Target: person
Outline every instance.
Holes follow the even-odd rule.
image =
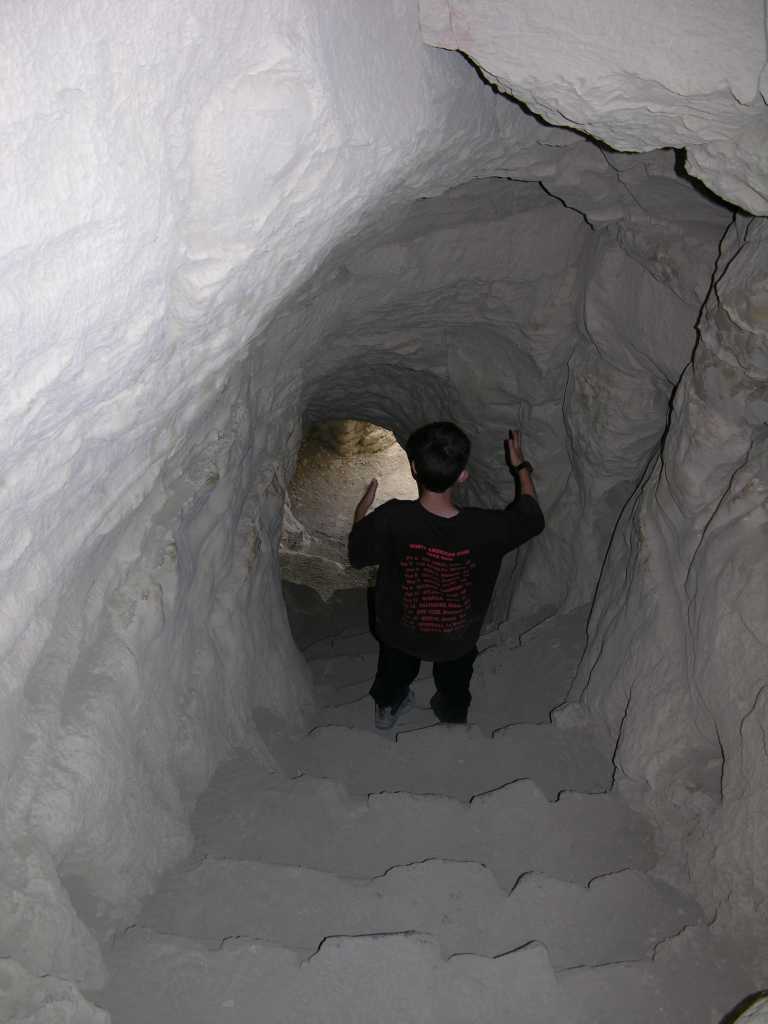
[[[379,565],[375,594],[375,631],[379,646],[378,668],[370,692],[375,704],[374,724],[378,730],[389,730],[413,704],[412,684],[418,674],[422,660],[432,661],[435,691],[430,704],[440,722],[464,724],[471,701],[470,686],[478,640],[503,557],[544,530],[544,517],[536,497],[531,464],[524,458],[520,431],[510,431],[505,444],[507,463],[516,480],[516,498],[504,509],[492,510],[456,505],[454,489],[467,481],[470,440],[454,422],[434,422],[418,428],[407,441],[406,451],[418,489],[418,500],[389,500],[370,513],[379,482],[372,479],[356,508],[348,543],[349,562],[356,568]]]

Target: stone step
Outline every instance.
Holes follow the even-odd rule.
[[[654,959],[553,972],[546,949],[537,942],[495,958],[460,953],[444,960],[435,939],[415,933],[328,937],[310,958],[275,945],[245,938],[230,938],[214,948],[199,941],[133,928],[117,939],[109,954],[110,982],[95,1000],[110,1012],[114,1024],[278,1024],[511,1024],[717,1024],[749,991],[750,980],[734,962],[734,950],[719,945],[701,925],[667,941]]]
[[[518,638],[512,633],[505,642],[504,636],[510,632],[507,626],[502,627],[498,643],[488,645],[477,662],[477,679],[473,684],[473,709],[494,721],[495,726],[524,722],[542,722],[548,720],[550,711],[565,701],[585,646],[588,609],[583,607],[566,614],[550,619]]]
[[[522,874],[532,871],[583,884],[597,876],[628,868],[648,869],[656,860],[650,827],[612,794],[590,795],[566,793],[552,804],[531,781],[514,782],[464,803],[452,798],[387,792],[361,798],[352,796],[340,782],[302,777],[293,780],[265,773],[252,758],[242,757],[221,768],[208,791],[199,800],[192,823],[199,854],[309,867],[341,875],[369,878],[383,874],[390,867],[430,859],[481,861],[488,866],[504,889],[510,889]]]
[[[567,688],[559,684],[547,687],[537,678],[512,681],[500,672],[491,675],[485,672],[480,660],[472,682],[473,701],[468,714],[469,723],[478,726],[487,736],[509,724],[528,723],[547,723],[552,710],[564,699]],[[330,671],[325,681],[313,688],[318,708],[315,718],[315,725],[338,725],[373,732],[373,704],[369,692],[373,677],[373,671],[361,681],[350,681],[342,676],[340,686],[332,684]],[[430,665],[422,665],[419,676],[413,685],[417,707],[398,723],[397,731],[406,731],[434,723],[436,719],[428,703],[435,691]]]
[[[566,1008],[545,950],[538,945],[494,959],[463,955],[444,960],[435,941],[415,934],[328,938],[311,958],[266,943],[234,938],[213,950],[200,943],[134,928],[117,941],[109,962],[112,978],[99,1000],[111,1012],[112,1024],[257,1024],[468,1024],[481,1021],[485,1024],[553,1024],[564,1020],[581,1024]]]
[[[473,701],[468,720],[489,733],[506,724],[547,722],[552,709],[565,700],[584,644],[584,613],[580,610],[542,625],[525,637],[521,646],[516,639],[505,642],[501,640],[482,649],[476,664],[472,684]],[[324,641],[312,649],[313,658],[310,662],[319,709],[317,724],[335,724],[373,730],[373,708],[368,693],[375,674],[377,661],[376,644],[371,636],[358,634],[351,638],[337,638],[336,643]],[[423,662],[415,686],[418,706],[427,710],[434,689],[431,664]],[[411,716],[403,720],[401,728],[406,731],[414,726]],[[416,722],[416,728],[435,719],[422,715]]]
[[[332,658],[347,655],[363,655],[376,654],[378,650],[378,643],[370,631],[342,634],[317,641],[302,651],[305,658],[309,661]]]
[[[464,800],[522,778],[531,778],[551,801],[564,789],[590,793],[606,791],[612,782],[612,760],[599,751],[590,732],[580,729],[562,730],[551,724],[510,726],[490,739],[476,726],[432,724],[428,727],[398,733],[394,740],[364,731],[340,727],[318,727],[300,742],[275,742],[269,747],[285,774],[306,774],[343,781],[349,792],[362,795],[387,790],[406,790],[411,793],[445,795]]]
[[[704,924],[684,928],[679,934],[661,942],[650,961],[611,964],[595,968],[579,968],[559,973],[557,977],[567,1004],[577,1006],[583,1019],[606,1023],[620,1021],[624,1024],[721,1024],[734,1020],[731,1012],[756,985],[743,965],[749,962],[747,952],[734,944],[718,938]]]
[[[333,690],[343,690],[352,685],[361,685],[366,683],[369,689],[375,675],[378,658],[378,654],[374,651],[369,653],[347,654],[316,658],[309,663],[314,685],[319,688],[327,687]],[[422,664],[420,674],[426,676],[430,666]]]
[[[321,705],[316,712],[313,719],[315,726],[338,726],[378,735],[374,725],[374,705],[368,694],[369,684],[363,686],[351,687],[345,692],[346,702],[338,703],[338,693],[317,691],[318,699]],[[429,705],[429,699],[435,688],[429,679],[414,684],[416,699],[415,706],[399,720],[395,728],[386,738],[392,739],[400,733],[422,728],[436,724],[437,719]],[[488,736],[497,722],[495,716],[493,720],[481,720],[477,726]],[[476,720],[476,716],[471,714],[472,721]]]
[[[536,940],[544,944],[556,969],[649,957],[658,942],[701,920],[700,908],[674,890],[633,870],[600,877],[584,887],[535,874],[524,875],[508,895],[485,866],[476,863],[435,860],[394,868],[372,881],[343,878],[309,869],[241,861],[207,859],[193,869],[168,876],[143,910],[138,923],[155,931],[215,942],[233,934],[268,941],[297,951],[314,952],[326,936],[416,931],[436,937],[444,957],[464,952],[493,957]]]
[[[369,695],[370,681],[347,686],[341,690],[325,686],[316,689],[315,694],[318,706],[313,721],[315,726],[328,726],[335,725],[375,733],[373,703]],[[476,678],[472,705],[469,710],[468,721],[488,737],[508,724],[547,723],[551,704],[540,701],[537,708],[506,695],[499,695],[491,701],[486,701]],[[392,734],[423,728],[438,722],[428,702],[436,690],[430,676],[418,679],[413,685],[415,696],[415,707],[399,721]]]
[[[283,596],[292,634],[299,650],[306,650],[317,644],[329,643],[341,634],[348,635],[359,635],[368,632],[369,622],[366,593],[364,589],[336,591],[328,601],[324,601],[316,591],[309,587],[283,580]]]

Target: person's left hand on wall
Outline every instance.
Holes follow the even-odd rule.
[[[369,483],[362,497],[355,510],[354,517],[355,524],[366,515],[374,501],[378,486],[378,480],[374,478]]]

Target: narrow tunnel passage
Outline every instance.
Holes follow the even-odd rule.
[[[19,80],[4,95],[13,187],[7,190],[0,317],[9,334],[4,417],[0,712],[0,990],[37,1009],[49,996],[90,1024],[104,1024],[100,1004],[105,952],[124,958],[126,1000],[183,991],[188,1022],[270,1005],[279,1019],[299,1019],[317,996],[334,1024],[391,976],[444,1023],[477,1015],[461,993],[483,991],[508,1019],[532,978],[530,1015],[559,1020],[574,1006],[588,1023],[626,1011],[626,1000],[595,1007],[601,993],[637,994],[676,1022],[734,1004],[750,985],[713,946],[725,932],[756,936],[742,963],[766,948],[768,780],[765,756],[766,491],[765,250],[764,191],[764,12],[759,3],[670,33],[694,41],[647,82],[627,49],[598,68],[611,33],[584,46],[585,67],[568,67],[572,51],[510,55],[525,33],[494,32],[487,56],[513,94],[522,56],[538,65],[520,100],[569,128],[554,127],[488,87],[463,58],[422,44],[486,46],[469,4],[408,0],[153,5],[132,18],[45,2],[8,9]],[[455,419],[474,442],[468,503],[498,508],[513,496],[500,445],[510,426],[522,429],[548,523],[545,535],[506,561],[489,614],[477,675],[476,718],[462,735],[433,727],[423,674],[407,736],[370,748],[371,642],[357,588],[282,597],[285,562],[303,535],[285,510],[305,425],[349,419],[381,425],[401,441],[421,422]],[[187,910],[201,895],[212,931],[170,931],[139,906],[171,864]],[[265,936],[264,909],[312,893],[323,912],[307,931]],[[496,932],[481,949],[469,906],[433,944],[401,933],[435,929],[457,891],[476,894]],[[547,907],[568,905],[569,927],[547,932],[547,951],[508,952],[543,933]],[[214,916],[217,884],[256,910],[235,924]],[[431,891],[434,907],[422,918],[367,916],[371,905],[410,907]],[[585,951],[561,943],[560,931],[609,939]],[[695,189],[679,171],[684,161],[725,198]],[[676,970],[700,1003],[683,1004],[667,983]],[[631,938],[620,927],[640,905],[654,908]],[[449,783],[415,771],[429,749]],[[346,861],[358,826],[370,861]],[[502,830],[523,820],[540,848]],[[172,1020],[166,1004],[127,1017]],[[483,765],[467,788],[457,765]],[[439,1000],[419,987],[424,976],[438,978]],[[655,868],[647,822],[662,840]],[[628,4],[619,4],[616,25],[632,25]],[[355,912],[338,918],[320,894]],[[418,836],[407,855],[391,839]],[[561,839],[579,851],[571,872]],[[619,40],[643,50],[643,32]],[[186,875],[195,850],[208,861]],[[208,979],[200,994],[180,979]]]
[[[260,464],[244,507],[252,562],[251,605],[259,658],[269,657],[272,687],[251,694],[258,743],[287,779],[304,778],[317,812],[309,814],[289,780],[281,791],[292,822],[307,814],[308,825],[319,830],[342,791],[315,789],[314,779],[332,779],[359,797],[394,784],[417,796],[441,794],[460,801],[500,788],[512,801],[503,813],[537,835],[543,804],[565,789],[600,797],[610,783],[613,768],[572,707],[562,716],[563,732],[546,719],[564,701],[586,643],[586,616],[618,516],[641,481],[666,429],[670,394],[695,344],[695,325],[723,226],[723,212],[677,184],[700,231],[696,269],[669,280],[643,261],[647,220],[597,232],[533,183],[488,179],[419,201],[390,220],[341,245],[273,322],[287,341],[312,327],[315,357],[297,373],[289,345],[276,375],[286,382],[283,405],[266,407],[272,458]],[[403,440],[421,421],[452,418],[466,428],[474,446],[465,500],[483,507],[503,507],[515,493],[501,451],[509,427],[522,429],[549,524],[540,541],[506,559],[487,620],[467,738],[435,737],[427,668],[417,678],[417,704],[401,731],[420,738],[420,753],[398,738],[395,756],[367,746],[373,725],[368,690],[375,667],[375,645],[369,632],[363,587],[369,577],[347,577],[341,555],[352,506],[362,485],[363,465],[328,452],[329,437],[342,446],[349,421],[372,424]],[[272,801],[270,783],[249,763],[224,769],[214,785],[214,816],[198,818],[197,849],[207,856],[296,866],[290,841],[259,801]],[[574,884],[651,866],[647,834],[638,818],[618,823],[596,810],[595,828],[605,826],[613,858],[584,861],[583,874],[569,872],[558,851],[523,855],[520,863]],[[145,946],[119,946],[116,987],[107,996],[118,1015],[134,970],[154,940]],[[438,785],[433,774],[420,783],[416,763],[432,744],[434,765],[473,764],[471,776]],[[493,852],[426,842],[412,850],[413,861],[492,858]],[[267,815],[269,840],[233,833],[246,812],[242,801]],[[307,662],[312,683],[301,696],[290,657],[289,624]],[[275,730],[276,715],[295,729],[300,718],[291,714],[292,688],[312,733],[301,741]],[[315,569],[322,559],[323,576],[312,580],[313,597],[295,590],[297,569],[308,553]],[[301,870],[355,874],[349,860],[326,859],[302,861]],[[689,927],[698,927],[699,912],[678,892],[669,898]],[[197,471],[215,495],[227,472],[211,470],[208,455]],[[375,821],[356,849],[387,847]],[[660,217],[651,233],[677,238],[677,228]],[[567,844],[583,841],[562,822],[553,830]],[[534,780],[532,804],[520,803],[522,779]],[[188,927],[195,939],[210,941],[209,922]],[[727,974],[717,977],[729,994],[746,983]],[[636,911],[638,896],[620,886],[628,915]],[[398,454],[397,444],[366,457],[384,462]],[[257,381],[264,349],[256,344],[251,381]],[[289,621],[281,624],[278,607],[281,584]],[[703,935],[697,956],[717,957]],[[386,860],[366,862],[365,874],[385,869]],[[406,465],[398,487],[413,495]],[[389,868],[413,867],[391,853]],[[152,909],[143,921],[164,932]],[[515,879],[503,873],[496,880],[510,891]],[[528,637],[520,658],[513,660],[519,637]],[[556,900],[554,883],[547,881],[545,901]],[[292,423],[291,444],[284,444],[284,423]],[[645,897],[664,903],[662,891]],[[657,173],[669,185],[664,163]],[[354,470],[339,477],[344,462]]]
[[[280,559],[283,581],[312,588],[326,601],[336,590],[369,585],[372,575],[371,571],[355,570],[349,565],[346,547],[354,509],[371,479],[376,478],[381,482],[373,508],[390,498],[413,499],[416,495],[416,489],[405,454],[392,432],[374,425],[348,420],[315,424],[307,430],[298,453],[296,469],[287,491],[281,540]]]

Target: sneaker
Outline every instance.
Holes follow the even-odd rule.
[[[402,715],[412,708],[415,700],[415,696],[412,688],[409,688],[408,692],[401,702],[395,707],[387,707],[379,705],[375,706],[374,724],[376,729],[380,731],[387,731],[393,728]]]

